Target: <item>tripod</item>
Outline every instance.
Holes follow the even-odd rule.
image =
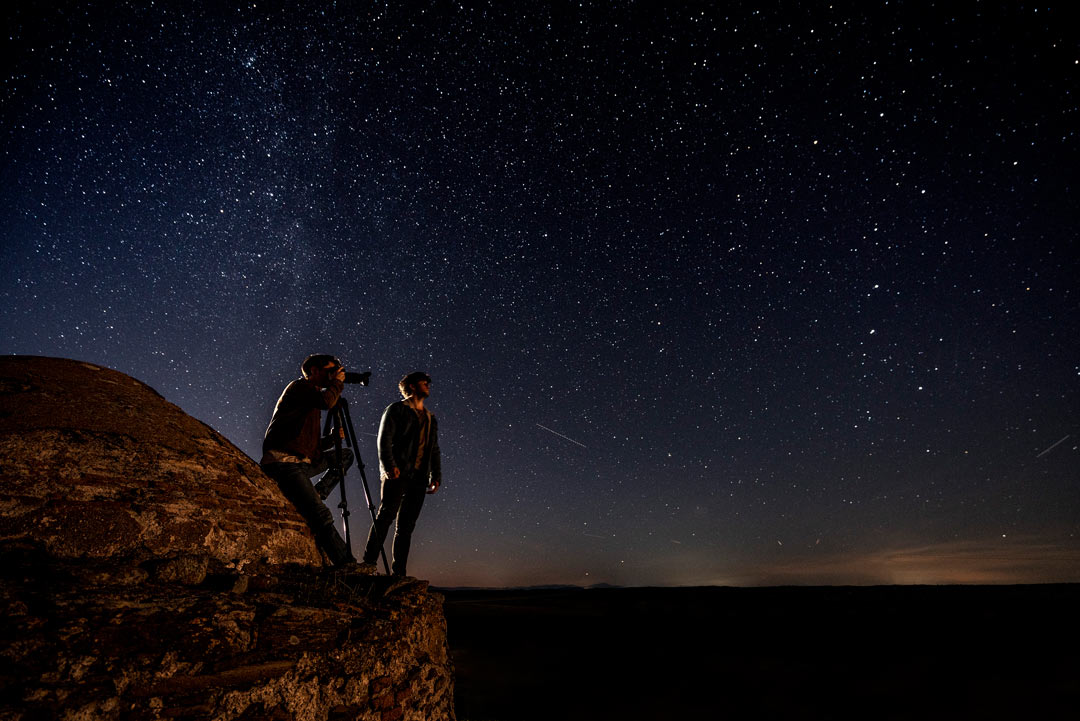
[[[333,409],[328,412],[324,426],[323,437],[332,434],[335,450],[330,463],[330,473],[336,472],[339,476],[340,493],[341,499],[337,507],[341,510],[345,528],[345,541],[351,553],[352,547],[349,518],[350,514],[348,506],[345,483],[344,470],[341,465],[341,457],[342,441],[353,450],[356,466],[359,471],[369,512],[374,523],[376,515],[376,509],[370,494],[364,468],[364,464],[360,455],[355,433],[348,407],[348,400],[340,396]],[[380,549],[385,571],[389,576],[390,570],[385,551]]]

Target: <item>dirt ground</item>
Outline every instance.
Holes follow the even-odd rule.
[[[476,591],[444,591],[450,649],[456,670],[456,708],[459,721],[776,718],[809,719],[1080,719],[1080,584],[1002,587],[643,588]]]

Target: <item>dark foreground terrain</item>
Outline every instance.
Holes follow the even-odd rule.
[[[1007,587],[662,588],[504,591],[445,591],[450,651],[456,668],[456,707],[459,721],[505,721],[541,719],[720,719],[725,718],[862,719],[1080,719],[1080,584]]]

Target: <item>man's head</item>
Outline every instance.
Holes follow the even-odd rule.
[[[420,398],[427,398],[430,394],[431,377],[426,373],[419,371],[415,371],[404,376],[399,382],[398,386],[401,393],[404,398],[408,398],[414,396]]]
[[[340,362],[335,356],[327,354],[312,354],[305,359],[301,366],[303,377],[318,383],[325,383],[329,375],[328,371],[332,371],[341,366]]]

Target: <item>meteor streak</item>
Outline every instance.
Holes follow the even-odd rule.
[[[1070,433],[1037,455],[1036,458],[1040,458],[1046,455],[1055,448],[1070,437],[1072,435]]]
[[[585,445],[560,433],[538,423],[537,422],[536,426],[553,434],[582,447],[587,448]]]

